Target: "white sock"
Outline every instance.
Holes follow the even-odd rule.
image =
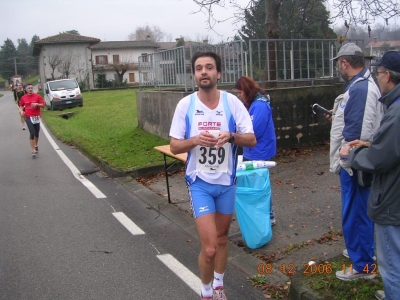
[[[221,274],[214,271],[214,275],[213,286],[214,290],[215,288],[223,286],[223,283],[224,273]]]
[[[202,288],[201,293],[203,297],[212,297],[213,295],[212,282],[208,283],[210,284],[206,284],[202,283]]]

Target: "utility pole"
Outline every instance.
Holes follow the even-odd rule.
[[[15,71],[15,75],[17,75],[17,70],[16,57],[14,57],[14,63]]]

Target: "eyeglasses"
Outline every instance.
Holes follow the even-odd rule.
[[[381,73],[385,73],[389,71],[384,71],[378,72],[380,71],[376,71],[373,73],[375,77],[379,77],[377,76]]]

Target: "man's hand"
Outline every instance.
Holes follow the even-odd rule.
[[[332,122],[332,115],[326,114],[324,114],[326,118],[327,119]],[[333,109],[331,109],[330,112],[333,112]]]
[[[355,140],[348,143],[351,147],[356,147],[361,146],[370,147],[370,142],[367,141]]]
[[[345,145],[341,147],[339,152],[340,158],[341,159],[347,160],[348,157],[350,153],[349,154],[350,145],[348,144],[346,145]]]

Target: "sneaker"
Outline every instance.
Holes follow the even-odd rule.
[[[37,145],[33,148],[35,148],[35,152],[38,153],[39,150]]]
[[[24,128],[23,126],[22,130],[26,130],[25,126]]]
[[[350,258],[348,252],[347,248],[346,250],[345,248],[342,253],[344,257],[345,256],[346,258]],[[373,260],[376,261],[376,256],[373,256]]]
[[[220,287],[216,287],[213,291],[213,298],[211,299],[216,300],[227,300],[227,298],[225,294],[225,291],[223,286],[218,286]]]
[[[210,299],[212,300],[214,298],[212,297],[203,297],[201,294],[201,300],[205,300]]]
[[[380,300],[384,300],[385,299],[385,295],[384,291],[380,290],[377,290],[374,295],[375,295],[376,299]]]
[[[350,270],[350,266],[349,268],[347,268],[345,273],[343,273],[343,270],[337,271],[336,274],[336,278],[338,278],[340,280],[346,281],[350,281],[360,279],[372,279],[376,277],[376,274],[359,273],[359,272],[354,269]]]
[[[344,257],[345,256],[346,258],[350,258],[348,252],[347,248],[346,250],[345,248],[342,253]]]
[[[270,221],[272,226],[276,225],[277,222],[276,218],[271,218]]]
[[[31,155],[32,155],[32,158],[36,158],[36,153],[37,155],[36,151],[33,151]]]

